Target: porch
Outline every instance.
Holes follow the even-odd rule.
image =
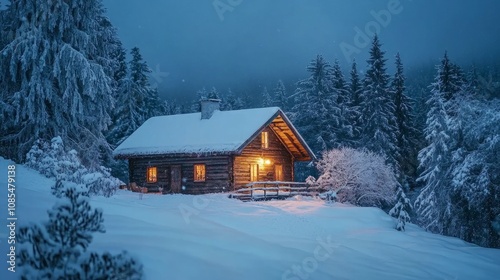
[[[242,188],[236,190],[229,194],[229,198],[235,198],[244,201],[256,201],[260,200],[285,199],[296,195],[311,196],[315,196],[324,190],[316,186],[311,186],[304,182],[295,182],[273,181],[263,181],[261,182],[251,182],[247,184]]]

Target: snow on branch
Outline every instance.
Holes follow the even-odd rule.
[[[328,151],[323,153],[322,159],[318,161],[317,167],[321,175],[315,183],[319,186],[332,191],[340,202],[348,202],[354,205],[365,206],[373,206],[378,207],[385,206],[394,200],[394,191],[398,183],[392,169],[385,162],[384,158],[370,151],[343,148]]]
[[[47,141],[37,140],[27,154],[26,161],[27,166],[32,168],[49,178],[56,178],[56,183],[52,190],[53,194],[60,198],[65,186],[79,186],[86,189],[90,195],[102,195],[108,197],[114,194],[118,187],[122,182],[116,178],[112,177],[108,168],[101,166],[91,169],[84,166],[81,162],[76,151],[72,150],[66,151],[63,141],[60,137],[54,137],[49,144]]]

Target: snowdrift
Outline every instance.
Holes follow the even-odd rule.
[[[395,221],[379,209],[353,207],[339,204],[327,205],[323,201],[297,197],[288,201],[245,202],[230,199],[220,194],[199,196],[177,195],[145,195],[140,199],[139,194],[126,191],[120,191],[112,198],[92,197],[92,205],[104,209],[106,234],[96,234],[89,250],[99,252],[108,251],[115,254],[125,249],[143,262],[146,279],[352,279],[496,279],[500,273],[500,250],[483,248],[458,239],[427,233],[415,225],[409,224],[405,233],[394,230]],[[50,194],[50,187],[54,182],[21,165],[16,165],[16,212],[18,226],[47,219],[46,210],[52,207],[57,199]],[[20,275],[7,271],[6,262],[8,229],[4,226],[0,230],[1,279],[18,279]],[[2,219],[7,223],[7,165],[12,163],[0,158],[1,186],[0,195]]]

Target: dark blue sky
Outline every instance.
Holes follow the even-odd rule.
[[[272,87],[279,78],[291,81],[305,77],[305,66],[318,54],[322,54],[330,61],[338,59],[345,68],[349,67],[351,58],[357,58],[361,71],[365,66],[368,48],[363,45],[363,35],[356,36],[358,29],[369,35],[370,30],[378,30],[391,65],[395,54],[399,50],[407,68],[427,64],[435,64],[447,49],[452,59],[465,66],[478,62],[497,60],[500,53],[500,26],[499,22],[500,0],[465,1],[453,0],[436,1],[432,0],[355,0],[351,1],[327,0],[151,0],[144,1],[124,0],[104,0],[110,19],[117,28],[126,48],[139,47],[151,68],[158,73],[156,81],[161,89],[173,93],[188,93],[204,86],[208,87],[215,86],[222,90],[231,87],[236,90],[251,85],[266,85]]]

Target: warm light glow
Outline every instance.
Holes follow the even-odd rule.
[[[250,167],[250,181],[254,182],[259,180],[259,165],[257,164],[251,164]]]
[[[271,160],[269,159],[259,158],[258,160],[258,164],[260,165],[265,165],[263,164],[268,165],[272,164],[271,163]]]
[[[194,167],[194,181],[197,182],[204,182],[206,179],[206,169],[205,164],[195,164]]]
[[[268,149],[269,147],[269,145],[268,132],[262,132],[261,137],[261,147],[264,149]]]
[[[284,177],[283,176],[283,166],[281,164],[277,164],[276,166],[275,164],[275,180],[278,181],[283,181]]]
[[[150,183],[156,183],[157,181],[157,168],[155,167],[148,167],[147,172],[147,182]]]

